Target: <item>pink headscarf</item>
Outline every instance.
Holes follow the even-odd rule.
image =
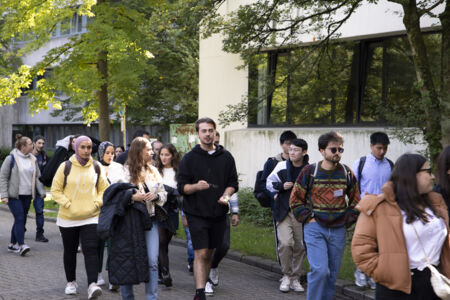
[[[90,158],[86,159],[80,157],[79,154],[79,147],[82,142],[90,141],[92,145],[92,140],[88,137],[83,135],[76,138],[74,146],[75,146],[75,153],[77,161],[83,166],[86,165]]]

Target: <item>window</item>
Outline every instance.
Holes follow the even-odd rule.
[[[303,47],[295,49],[269,52],[255,55],[249,65],[249,125],[353,125],[372,124],[387,125],[386,116],[393,113],[407,113],[408,109],[418,95],[415,85],[416,79],[410,48],[406,36],[389,38],[346,42],[331,44],[326,48],[312,47]],[[425,41],[430,51],[429,56],[436,82],[440,73],[440,33],[425,34]]]

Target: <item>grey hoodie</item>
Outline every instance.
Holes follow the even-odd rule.
[[[15,152],[19,150],[14,149],[5,159],[1,167],[0,172],[0,199],[5,198],[12,198],[17,199],[19,195],[20,177],[18,165],[18,160],[20,159]],[[36,199],[35,198],[36,189],[40,195],[43,196],[45,195],[45,191],[44,187],[40,181],[39,182],[40,172],[35,158],[32,154],[29,158],[33,160],[34,170],[31,182],[32,195],[32,199]],[[14,155],[15,162],[13,167],[11,171],[11,155]]]

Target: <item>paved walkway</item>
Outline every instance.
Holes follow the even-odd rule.
[[[0,210],[0,300],[39,299],[87,299],[87,284],[82,253],[78,255],[77,280],[79,287],[79,294],[75,296],[65,296],[64,291],[66,282],[63,267],[62,254],[63,249],[59,231],[55,224],[50,222],[45,222],[45,236],[50,239],[50,243],[38,243],[34,241],[35,229],[35,220],[30,218],[27,224],[28,230],[25,237],[25,242],[32,248],[26,257],[21,257],[16,254],[6,252],[10,237],[10,231],[13,220],[12,216],[8,211]],[[305,294],[297,294],[292,292],[285,294],[278,292],[279,279],[280,275],[228,259],[224,259],[219,267],[220,273],[220,282],[216,290],[216,295],[211,299],[306,299]],[[171,272],[174,282],[174,286],[169,288],[159,285],[159,299],[192,299],[194,291],[194,278],[186,269],[186,249],[182,247],[171,245],[170,250],[170,260]],[[121,299],[120,294],[110,292],[104,288],[102,299]],[[135,286],[135,293],[136,299],[144,299],[144,285]],[[107,272],[103,271],[103,277],[107,280]]]

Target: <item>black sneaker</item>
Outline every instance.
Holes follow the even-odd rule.
[[[188,271],[192,273],[193,271],[193,263],[191,263],[193,262],[189,263],[187,267],[188,267]]]
[[[19,252],[19,248],[17,244],[13,244],[15,245],[8,245],[8,252],[18,253]]]
[[[36,237],[35,241],[39,242],[43,242],[45,243],[49,241],[44,235],[40,235],[36,236]]]

